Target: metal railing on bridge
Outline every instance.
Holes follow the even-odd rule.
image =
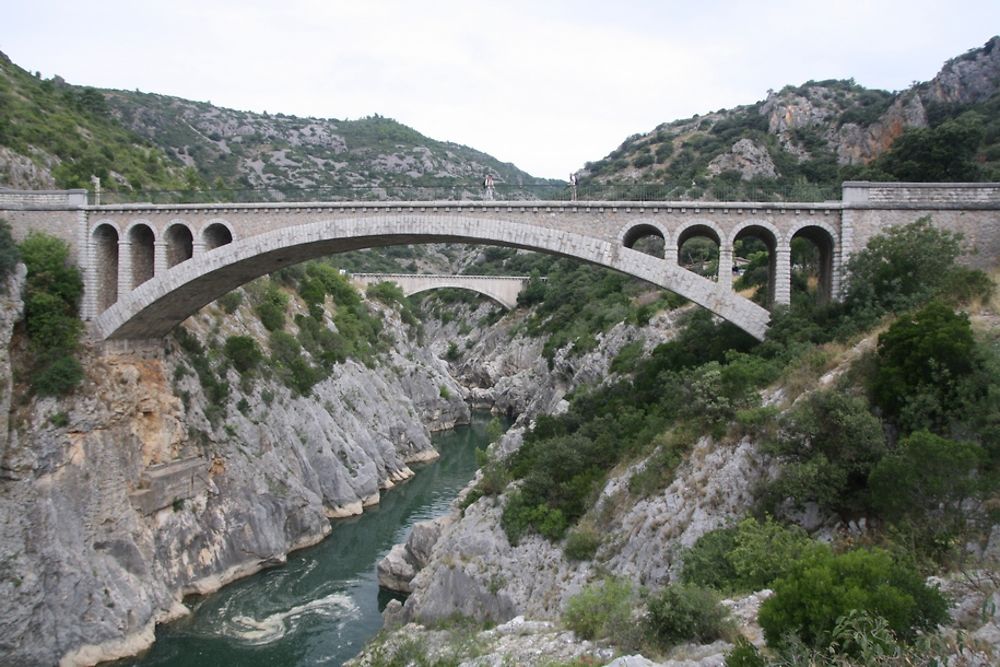
[[[140,203],[164,204],[185,203],[229,203],[351,201],[572,201],[575,193],[569,184],[512,184],[496,183],[490,193],[474,182],[448,182],[433,184],[393,184],[288,188],[113,191],[103,191],[97,200],[92,192],[90,203],[111,204]],[[576,187],[575,199],[581,201],[618,201],[817,202],[839,200],[841,196],[839,187],[823,187],[805,183],[788,186],[772,186],[755,183],[693,185],[689,187],[637,182],[625,183],[587,183]]]

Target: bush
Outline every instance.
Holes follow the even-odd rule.
[[[984,455],[982,449],[974,444],[947,440],[923,430],[911,435],[900,442],[896,451],[882,459],[872,472],[869,481],[873,505],[883,517],[897,521],[908,518],[920,521],[930,512],[939,510],[948,525],[963,520],[962,504],[964,500],[974,495],[979,487],[974,474]],[[940,528],[940,520],[931,523]]]
[[[269,340],[271,352],[271,361],[284,384],[303,396],[308,396],[313,386],[323,377],[308,362],[302,355],[300,346],[296,338],[283,331],[273,331]]]
[[[288,295],[282,291],[273,281],[269,281],[260,302],[255,309],[264,327],[271,332],[279,331],[284,328],[286,311],[288,306]]]
[[[880,422],[869,410],[865,400],[836,391],[814,393],[782,420],[781,436],[768,448],[784,460],[779,476],[765,492],[766,502],[774,509],[789,498],[798,506],[814,501],[823,508],[843,514],[867,508],[867,482],[870,471],[885,453],[885,440]]]
[[[568,523],[561,509],[551,507],[543,503],[532,504],[522,492],[515,492],[508,495],[508,499],[501,518],[501,524],[504,529],[509,541],[513,545],[518,544],[522,536],[533,531],[551,540],[561,539],[568,528]]]
[[[780,645],[787,634],[795,634],[808,645],[824,647],[830,644],[838,619],[853,610],[860,610],[884,618],[893,632],[905,640],[912,639],[919,630],[930,630],[947,618],[947,603],[938,590],[927,587],[918,573],[908,566],[894,562],[888,553],[879,549],[867,550],[860,549],[837,555],[825,548],[810,551],[792,565],[790,572],[774,583],[775,595],[763,603],[759,613],[759,621],[769,645]]]
[[[247,336],[229,336],[224,345],[224,353],[236,369],[242,374],[252,371],[263,359],[263,355],[255,339]]]
[[[13,271],[19,260],[19,253],[16,245],[12,237],[10,225],[6,220],[0,219],[0,290],[5,290],[6,280]]]
[[[736,641],[733,648],[725,655],[725,667],[767,667],[768,663],[755,646],[744,637],[740,636]]]
[[[633,644],[636,638],[636,622],[633,616],[633,610],[638,600],[638,595],[630,583],[622,579],[609,578],[599,583],[589,585],[568,600],[563,616],[564,622],[579,638],[589,640],[610,638],[623,647]]]
[[[20,245],[20,254],[28,270],[24,297],[26,326],[32,354],[31,382],[34,390],[44,395],[65,395],[74,389],[83,378],[82,368],[74,357],[84,326],[77,316],[78,305],[83,289],[82,279],[78,269],[69,262],[69,246],[62,240],[42,234],[32,233]]]
[[[243,301],[243,292],[237,289],[227,293],[220,297],[217,301],[219,305],[226,314],[234,314]]]
[[[901,318],[879,337],[877,352],[878,366],[871,386],[875,403],[906,432],[923,428],[942,432],[960,403],[959,389],[961,381],[975,370],[976,346],[968,316],[956,313],[941,302],[933,301],[911,316]]]
[[[569,532],[564,547],[564,553],[568,559],[576,561],[583,561],[592,559],[601,543],[601,535],[594,528],[587,526],[581,526]]]
[[[647,600],[648,611],[645,620],[648,635],[654,644],[665,650],[680,642],[689,641],[708,643],[726,635],[731,628],[728,618],[728,611],[720,604],[715,592],[693,585],[670,585]]]
[[[78,360],[70,354],[56,351],[48,354],[37,360],[31,379],[32,386],[38,394],[45,396],[64,396],[71,392],[82,381],[84,374],[82,367]]]
[[[403,303],[406,297],[402,289],[394,282],[386,281],[370,285],[366,288],[366,295],[370,298],[380,301],[386,305],[390,305]]]
[[[684,554],[682,576],[684,582],[711,587],[725,593],[754,591],[766,588],[776,579],[786,573],[790,565],[810,550],[819,547],[797,526],[786,527],[767,517],[763,523],[749,517],[734,527],[718,529],[705,534]]]
[[[950,282],[950,277],[955,268],[955,261],[961,252],[961,235],[932,227],[930,217],[924,217],[911,224],[893,227],[871,239],[866,248],[852,255],[846,266],[847,282],[844,301],[850,312],[872,320],[885,312],[902,312],[929,300]]]

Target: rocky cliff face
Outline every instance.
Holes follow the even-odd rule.
[[[469,417],[461,392],[439,360],[409,342],[395,313],[383,311],[398,344],[374,369],[348,360],[304,398],[262,374],[251,382],[229,369],[227,379],[233,389],[223,405],[212,405],[190,369],[191,362],[173,341],[130,352],[86,351],[86,384],[67,400],[16,400],[3,454],[0,490],[0,654],[9,665],[86,664],[135,652],[152,641],[154,624],[184,612],[181,595],[212,590],[228,581],[282,561],[290,550],[314,543],[330,532],[328,517],[353,514],[378,501],[380,491],[413,474],[407,464],[435,456],[427,428],[444,428]],[[260,324],[246,311],[225,319],[211,306],[186,324],[202,340],[230,332],[255,333]]]
[[[569,596],[574,595],[593,574],[590,563],[572,563],[564,557],[561,547],[535,535],[512,547],[499,523],[503,504],[486,497],[461,511],[414,530],[407,544],[397,546],[379,566],[382,585],[412,593],[402,609],[390,609],[391,622],[438,621],[457,613],[481,620],[506,621],[519,614],[538,619],[556,619]],[[573,389],[600,384],[611,377],[610,364],[625,345],[638,340],[648,349],[674,336],[680,311],[666,311],[655,316],[645,328],[621,323],[600,336],[596,350],[579,356],[564,348],[556,353],[550,366],[540,353],[544,340],[513,333],[521,323],[516,315],[506,318],[488,330],[468,333],[469,349],[455,369],[468,389],[471,401],[518,417],[514,427],[491,448],[493,456],[505,456],[519,447],[525,429],[537,415],[559,413],[567,407],[564,397]],[[463,340],[455,323],[431,330],[438,339]],[[627,484],[627,478],[615,479],[608,486]],[[702,532],[716,526],[708,519]]]

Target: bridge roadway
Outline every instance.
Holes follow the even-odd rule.
[[[516,307],[518,294],[529,280],[528,276],[473,275],[437,274],[373,273],[351,273],[350,277],[352,281],[366,287],[383,282],[393,282],[401,288],[405,296],[409,296],[431,290],[445,288],[456,288],[474,291],[492,299],[509,310]]]
[[[847,258],[882,229],[930,214],[937,225],[964,233],[978,254],[970,257],[970,263],[988,263],[1000,256],[1000,184],[910,184],[844,183],[842,201],[805,203],[710,202],[490,201],[253,203],[87,205],[86,191],[17,192],[0,190],[0,216],[11,222],[16,239],[35,229],[62,237],[71,245],[84,272],[85,295],[81,313],[97,339],[144,339],[161,337],[204,305],[248,281],[297,262],[354,249],[403,244],[447,242],[502,245],[575,258],[626,273],[682,295],[762,339],[770,318],[769,311],[732,291],[733,244],[749,236],[762,240],[770,252],[771,302],[789,302],[791,270],[790,249],[793,239],[808,238],[819,249],[822,290],[836,298]],[[719,271],[714,281],[680,267],[678,251],[689,238],[709,237],[719,248]],[[665,248],[662,259],[633,249],[637,241],[648,236],[660,237]]]

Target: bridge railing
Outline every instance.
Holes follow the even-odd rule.
[[[569,184],[495,184],[492,192],[487,192],[477,183],[467,181],[432,185],[394,184],[297,188],[111,191],[101,192],[99,204],[141,203],[163,204],[186,203],[229,203],[344,201],[521,201],[527,200],[566,201],[574,200],[574,193]],[[740,183],[734,186],[721,183],[686,187],[651,183],[634,182],[607,184],[589,183],[576,187],[575,199],[583,201],[670,201],[815,202],[839,200],[841,196],[840,187],[822,187],[804,183],[791,186],[773,186],[757,183]],[[91,192],[91,203],[98,203]]]

